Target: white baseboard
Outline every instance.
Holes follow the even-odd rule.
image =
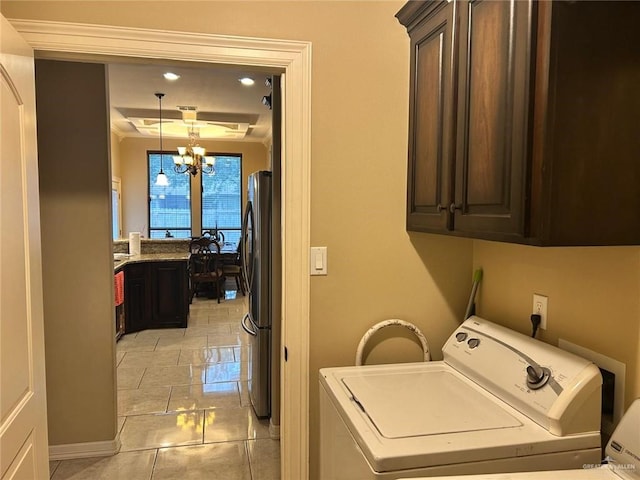
[[[108,456],[114,455],[120,451],[121,443],[118,435],[115,439],[109,441],[89,442],[71,444],[53,445],[49,445],[49,460],[62,460],[82,458]]]
[[[270,420],[269,426],[269,430],[270,438],[275,440],[279,440],[280,438],[280,425],[274,425]]]

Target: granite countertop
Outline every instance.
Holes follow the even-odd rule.
[[[134,263],[149,262],[176,261],[188,261],[190,256],[190,252],[174,252],[170,253],[152,253],[136,255],[120,254],[114,254],[114,271],[128,264]]]

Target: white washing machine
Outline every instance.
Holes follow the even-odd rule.
[[[464,322],[450,337],[443,348],[443,361],[420,363],[328,368],[320,370],[320,480],[359,480],[412,478],[430,476],[580,468],[584,464],[599,463],[601,458],[599,430],[602,380],[599,370],[593,363],[552,346],[474,316]]]
[[[640,480],[640,398],[633,403],[624,416],[610,439],[606,448],[606,458],[607,464],[601,466],[590,464],[584,465],[582,469],[572,470],[499,474],[473,475],[438,477],[429,477],[428,480]],[[421,479],[427,480],[427,476]]]

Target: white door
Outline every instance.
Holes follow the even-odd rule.
[[[40,480],[49,478],[46,405],[42,278],[35,107],[35,90],[33,52],[5,18],[1,16],[0,41],[0,471],[0,479]]]

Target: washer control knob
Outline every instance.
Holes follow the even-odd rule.
[[[456,335],[456,340],[459,342],[463,342],[467,337],[467,333],[465,332],[458,332]]]
[[[480,344],[480,340],[477,338],[470,338],[467,343],[470,349],[475,349]]]
[[[526,367],[527,377],[527,386],[532,389],[538,389],[545,385],[548,381],[550,376],[550,372],[547,368],[541,367],[537,365],[530,365]]]

